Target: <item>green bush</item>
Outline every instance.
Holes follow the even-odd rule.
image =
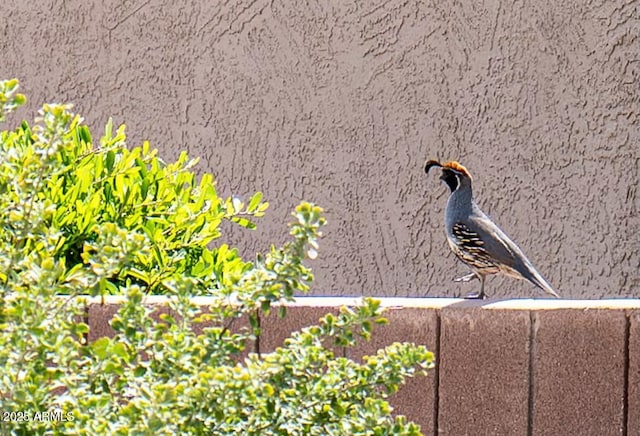
[[[198,182],[192,170],[194,163],[183,153],[175,163],[165,164],[148,145],[127,149],[123,125],[114,133],[110,122],[97,148],[88,129],[67,105],[44,105],[33,127],[24,122],[14,131],[2,131],[0,139],[0,411],[2,434],[318,434],[419,434],[419,427],[393,415],[385,398],[408,378],[433,366],[433,355],[422,346],[396,343],[359,363],[333,355],[332,345],[353,346],[360,337],[369,339],[373,324],[385,322],[378,301],[364,298],[362,304],[322,318],[318,324],[295,333],[273,353],[240,358],[248,343],[260,336],[259,313],[268,313],[273,304],[292,300],[295,292],[306,292],[313,276],[302,262],[306,256],[315,257],[324,220],[320,207],[304,202],[295,209],[290,227],[291,240],[248,263],[240,258],[236,250],[218,242],[221,222],[228,220],[250,229],[267,208],[260,193],[252,195],[246,205],[236,198],[223,199],[217,196],[211,175],[205,174]],[[111,324],[116,336],[87,343],[88,326],[82,322],[88,296],[100,296],[116,293],[125,297]],[[17,80],[0,82],[0,121],[26,99],[17,92]],[[156,321],[144,301],[148,294],[167,295],[170,312]],[[202,314],[191,297],[208,294],[213,304]],[[234,320],[247,314],[250,328],[231,328]]]

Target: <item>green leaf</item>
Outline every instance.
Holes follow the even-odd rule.
[[[113,150],[109,150],[106,155],[105,163],[105,167],[106,167],[109,174],[111,174],[113,170],[114,166],[115,158],[115,153]]]
[[[83,335],[88,333],[89,332],[89,328],[87,324],[83,323],[78,323],[73,325],[74,333],[78,335]]]
[[[101,359],[105,359],[108,355],[108,350],[112,340],[106,337],[102,337],[94,341],[90,346],[92,351],[96,356],[97,358]]]
[[[14,104],[20,106],[25,104],[27,100],[26,98],[27,97],[22,94],[18,94],[14,96],[13,102]]]
[[[230,218],[232,222],[234,222],[243,227],[252,230],[256,229],[256,225],[248,219],[244,217],[243,217],[234,216]]]
[[[247,207],[247,211],[250,212],[254,212],[257,208],[263,196],[264,195],[260,192],[256,192],[251,198]]]
[[[268,315],[270,312],[271,305],[271,301],[267,300],[263,300],[260,304],[260,307],[262,311],[266,315]]]
[[[92,143],[92,137],[90,133],[89,128],[83,125],[78,128],[79,136],[83,142],[84,141],[87,145]]]
[[[286,316],[287,311],[287,307],[284,305],[280,305],[278,309],[278,314],[279,318],[285,318]]]

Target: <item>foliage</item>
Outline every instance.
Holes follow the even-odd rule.
[[[183,152],[175,163],[164,164],[147,143],[129,150],[126,146],[123,125],[113,134],[112,122],[108,123],[99,148],[94,148],[89,129],[63,105],[44,105],[40,122],[31,129],[25,122],[16,132],[4,133],[1,152],[6,156],[0,185],[5,192],[19,194],[28,188],[24,195],[31,195],[36,189],[43,211],[13,209],[5,237],[19,245],[31,246],[34,237],[19,226],[35,217],[52,232],[57,234],[55,246],[50,247],[54,257],[69,266],[69,275],[75,275],[78,268],[91,268],[102,279],[92,285],[94,294],[117,293],[118,286],[125,284],[140,284],[148,293],[167,293],[164,281],[176,275],[185,274],[198,279],[197,293],[208,292],[237,279],[249,265],[242,262],[235,251],[223,245],[211,251],[206,245],[220,236],[219,226],[225,218],[250,228],[256,227],[248,218],[262,216],[268,205],[261,201],[262,193],[254,194],[246,206],[237,198],[222,199],[217,195],[211,174],[205,174],[197,184],[192,168],[197,163]],[[124,238],[133,238],[140,247],[146,247],[125,259],[115,255],[123,249]],[[96,248],[107,244],[108,249],[100,254]]]
[[[17,93],[18,85],[18,80],[16,79],[5,81],[0,81],[0,122],[4,121],[7,115],[26,102],[26,98],[23,94]]]
[[[110,122],[97,148],[88,129],[65,105],[45,105],[32,128],[25,122],[15,130],[0,133],[0,412],[0,429],[6,434],[419,434],[419,428],[402,417],[392,417],[386,398],[407,378],[433,366],[433,355],[422,346],[397,343],[358,363],[332,354],[333,346],[353,346],[359,337],[369,338],[373,324],[384,322],[378,301],[364,299],[361,305],[322,318],[318,324],[295,333],[271,354],[250,353],[249,345],[260,333],[259,319],[276,303],[292,300],[295,292],[306,292],[313,277],[302,261],[315,256],[324,220],[320,207],[304,202],[296,208],[290,230],[291,240],[248,263],[239,258],[236,250],[222,244],[209,248],[210,243],[220,236],[220,224],[226,219],[252,229],[250,218],[262,216],[267,206],[258,192],[245,205],[238,199],[219,199],[211,176],[205,174],[198,183],[185,153],[174,163],[164,164],[148,144],[128,150],[123,126],[114,133]],[[83,322],[88,295],[101,296],[112,293],[125,296],[110,324],[116,334],[87,343],[88,326]],[[16,93],[17,81],[0,82],[1,120],[25,99]],[[165,294],[169,301],[167,310],[158,318],[144,301],[150,293]],[[193,295],[210,295],[212,304],[204,314],[194,302]],[[249,329],[233,325],[241,315],[251,320]]]

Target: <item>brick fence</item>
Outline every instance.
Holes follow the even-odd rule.
[[[512,300],[485,302],[448,299],[383,298],[390,324],[376,328],[372,341],[342,352],[348,357],[356,359],[396,341],[407,341],[425,345],[436,354],[436,368],[426,377],[413,378],[390,400],[396,411],[421,424],[424,434],[460,435],[640,435],[640,299],[612,300]],[[323,314],[337,311],[341,305],[356,305],[359,299],[340,297],[303,297],[290,304],[286,319],[272,315],[261,319],[262,334],[256,347],[262,352],[273,351],[293,331],[316,323]],[[121,299],[113,296],[103,301],[91,300],[88,307],[89,341],[111,333],[109,322]],[[165,300],[161,297],[148,297],[147,304],[163,306]],[[197,298],[197,303],[207,307],[207,298]]]

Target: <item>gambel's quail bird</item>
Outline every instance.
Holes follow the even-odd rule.
[[[527,258],[519,247],[486,215],[482,212],[473,199],[472,188],[472,179],[467,169],[456,161],[441,163],[429,159],[424,167],[427,174],[432,167],[440,167],[442,171],[441,180],[445,182],[451,191],[446,207],[445,222],[447,240],[453,252],[460,260],[471,268],[473,272],[454,281],[469,281],[474,278],[480,279],[480,292],[469,294],[466,298],[484,298],[484,285],[486,276],[500,273],[519,279],[525,279],[552,296],[560,297]]]

